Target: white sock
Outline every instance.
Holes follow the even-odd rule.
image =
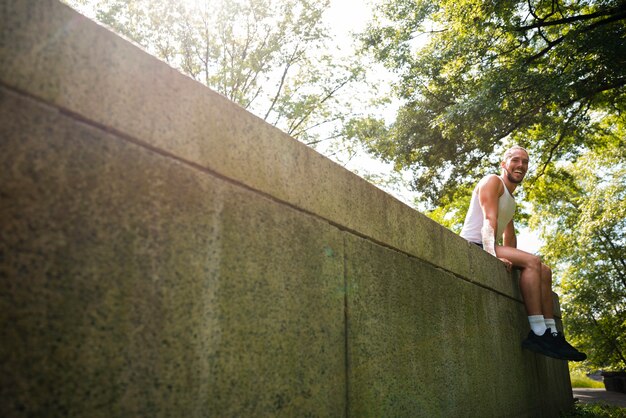
[[[532,316],[528,316],[529,323],[532,330],[536,335],[541,336],[544,334],[547,328],[545,322],[543,315],[530,315]]]
[[[552,318],[544,318],[546,327],[551,329],[551,333],[558,333],[558,331],[555,320]]]

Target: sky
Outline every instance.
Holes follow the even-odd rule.
[[[367,22],[371,16],[371,11],[372,7],[370,6],[371,0],[331,0],[331,4],[329,9],[325,15],[331,27],[335,32],[338,37],[345,38],[349,35],[350,31],[359,31],[365,28]]]

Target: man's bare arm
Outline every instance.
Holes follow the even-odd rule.
[[[483,249],[496,258],[495,244],[497,227],[498,207],[498,202],[499,198],[504,192],[504,186],[501,181],[497,176],[490,176],[485,180],[483,184],[479,184],[479,200],[483,213],[484,220],[483,227],[481,231],[483,243]],[[512,263],[507,259],[498,257],[505,265],[509,272],[512,267]]]
[[[497,226],[498,208],[498,200],[503,191],[503,186],[500,180],[495,176],[490,176],[483,181],[479,186],[478,190],[479,196],[479,201],[483,214],[483,226],[481,230],[483,248],[492,255],[496,257],[495,248],[495,243]]]

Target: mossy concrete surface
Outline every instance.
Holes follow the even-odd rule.
[[[504,416],[549,417],[572,402],[567,364],[521,351],[519,344],[528,328],[516,278],[507,273],[502,264],[474,246],[230,102],[54,0],[8,0],[0,8],[0,216],[0,417],[407,416]]]
[[[366,417],[396,416],[413,417],[493,417],[508,416],[555,417],[572,403],[566,362],[535,355],[522,349],[520,343],[528,330],[523,306],[515,301],[459,278],[441,269],[358,237],[346,239],[346,274],[348,286],[348,316],[349,406],[353,416]]]
[[[0,95],[0,134],[3,150],[0,154],[1,235],[0,328],[1,416],[91,417],[170,416],[332,416],[344,410],[345,358],[342,236],[338,230],[325,222],[238,187],[64,116],[53,109],[1,88]]]

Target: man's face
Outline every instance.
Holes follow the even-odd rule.
[[[505,161],[501,163],[501,167],[505,169],[508,180],[512,183],[517,184],[521,183],[527,172],[529,163],[529,158],[528,154],[524,151],[519,149],[515,149],[509,158]]]

